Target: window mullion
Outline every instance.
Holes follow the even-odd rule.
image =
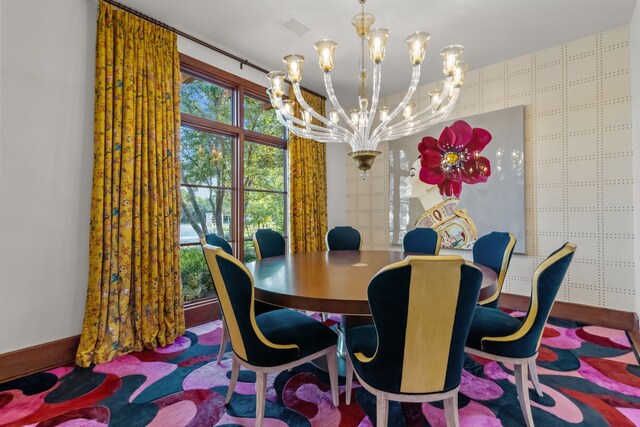
[[[235,176],[237,181],[235,187],[236,188],[237,212],[236,221],[237,225],[237,255],[240,260],[244,260],[245,256],[244,249],[244,242],[245,216],[244,207],[245,203],[244,192],[244,133],[243,129],[244,117],[243,101],[244,95],[244,88],[240,86],[237,92],[234,101],[236,107],[234,114],[239,131],[235,152],[236,156],[236,160],[234,164],[237,170]]]

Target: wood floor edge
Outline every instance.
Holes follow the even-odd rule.
[[[76,351],[81,336],[77,335],[64,338],[1,354],[0,355],[0,383],[12,380],[27,375],[43,371],[74,362]]]
[[[592,325],[624,330],[629,331],[639,331],[638,318],[637,313],[606,308],[561,301],[556,301],[551,312],[552,317],[584,323]],[[500,297],[499,305],[502,308],[520,311],[527,311],[531,297],[527,296],[504,293]]]

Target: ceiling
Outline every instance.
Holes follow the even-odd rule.
[[[387,27],[391,32],[383,65],[382,94],[387,95],[405,90],[409,83],[411,70],[404,38],[412,32],[418,30],[432,33],[420,83],[427,83],[441,79],[439,50],[446,45],[460,44],[465,47],[464,59],[470,63],[470,69],[482,67],[629,23],[637,0],[368,0],[364,10],[377,17],[373,27]],[[305,56],[302,85],[324,94],[324,87],[313,43],[324,38],[331,38],[338,43],[333,74],[334,86],[338,95],[347,97],[347,102],[353,102],[357,89],[358,55],[359,43],[350,19],[361,10],[356,0],[119,0],[124,4],[156,19],[235,54],[265,68],[284,71],[283,56],[290,53],[298,53]],[[300,36],[283,26],[292,17],[310,30]]]

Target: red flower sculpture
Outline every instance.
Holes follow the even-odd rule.
[[[463,183],[473,184],[486,182],[491,173],[490,162],[487,158],[480,156],[480,153],[491,140],[491,135],[487,130],[479,128],[473,128],[466,122],[461,120],[455,122],[449,127],[445,127],[438,140],[430,136],[424,137],[418,145],[418,149],[421,154],[421,169],[419,175],[420,180],[428,184],[437,185],[443,195],[459,197],[461,193]]]

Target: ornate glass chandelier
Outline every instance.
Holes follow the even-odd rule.
[[[300,85],[304,60],[303,55],[293,54],[284,57],[288,77],[300,107],[300,119],[294,115],[295,100],[283,99],[285,92],[285,72],[271,71],[267,76],[270,81],[269,95],[279,121],[294,135],[324,143],[348,143],[353,151],[349,154],[362,172],[361,177],[367,180],[369,170],[378,154],[377,147],[380,142],[393,140],[417,133],[445,119],[451,112],[457,100],[468,64],[460,59],[464,47],[457,45],[447,46],[442,51],[444,80],[437,89],[429,93],[429,101],[427,106],[419,110],[411,100],[419,83],[420,73],[430,35],[424,32],[414,32],[406,38],[412,70],[411,82],[405,96],[393,110],[386,106],[378,106],[381,81],[381,65],[385,55],[385,48],[389,30],[382,28],[371,29],[375,17],[363,11],[366,0],[358,0],[362,6],[362,12],[352,18],[352,23],[360,39],[360,58],[358,106],[347,113],[337,100],[332,81],[331,73],[334,66],[333,56],[337,43],[326,38],[313,44],[319,56],[319,65],[324,74],[324,82],[329,100],[333,107],[328,112],[328,117],[321,116],[307,104],[302,95]],[[369,56],[373,64],[372,97],[368,97],[365,51],[366,41],[369,48]],[[380,120],[375,120],[378,111]]]

